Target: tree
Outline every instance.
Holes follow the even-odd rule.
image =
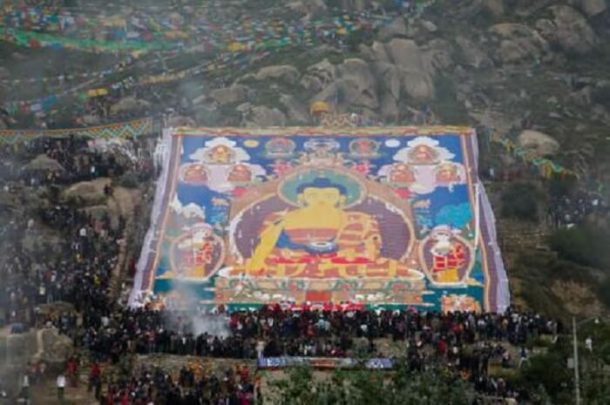
[[[607,248],[610,244],[610,232],[601,228],[590,225],[581,225],[568,229],[561,229],[555,232],[550,238],[550,244],[552,249],[558,253],[559,257],[582,265],[595,267],[604,269],[610,267],[610,252]]]
[[[534,185],[527,183],[512,183],[502,195],[502,216],[508,218],[512,218],[534,222],[538,222],[538,202],[540,194]]]
[[[272,382],[271,386],[273,402],[284,404],[301,404],[305,405],[342,404],[349,405],[370,404],[387,405],[400,404],[411,405],[445,403],[458,405],[471,403],[474,397],[474,392],[471,385],[458,378],[452,373],[439,368],[423,372],[412,372],[403,364],[399,364],[397,368],[391,372],[368,370],[339,370],[325,374],[323,378],[315,378],[311,370],[306,368],[294,369],[289,372],[288,379]]]

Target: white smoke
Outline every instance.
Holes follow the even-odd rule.
[[[225,338],[230,335],[229,318],[226,314],[206,314],[194,315],[191,320],[193,324],[193,331],[196,336],[205,333],[210,335]]]

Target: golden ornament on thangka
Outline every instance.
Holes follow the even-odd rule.
[[[357,127],[357,122],[353,119],[352,114],[342,114],[324,113],[321,117],[321,126],[327,128],[350,128]]]

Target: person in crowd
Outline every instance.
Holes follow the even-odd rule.
[[[65,394],[66,380],[64,373],[60,373],[57,377],[56,381],[57,393],[58,400],[62,403],[63,403]]]

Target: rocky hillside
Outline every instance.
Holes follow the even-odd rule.
[[[610,58],[610,17],[605,0],[550,1],[546,0],[467,0],[458,2],[434,1],[420,14],[406,14],[385,25],[374,37],[350,36],[340,48],[327,45],[305,51],[297,50],[272,56],[279,63],[244,74],[237,74],[233,83],[196,100],[200,121],[207,121],[205,111],[218,106],[234,124],[261,125],[309,124],[307,108],[311,101],[320,100],[332,102],[340,112],[357,112],[374,122],[382,121],[388,124],[417,121],[419,113],[426,107],[431,109],[435,122],[446,124],[484,125],[505,134],[522,129],[536,129],[549,135],[539,140],[551,145],[551,153],[555,154],[552,145],[562,145],[557,159],[583,172],[605,163],[604,156],[608,149],[605,128],[609,124],[610,72],[605,68]],[[324,2],[303,0],[293,3],[294,10],[307,16],[325,11]],[[346,2],[351,7],[365,7],[366,1]]]
[[[287,19],[305,21],[337,13],[337,9],[392,16],[391,20],[373,33],[357,31],[340,39],[309,47],[288,47],[244,68],[225,70],[222,74],[183,80],[160,97],[153,91],[127,94],[144,109],[162,104],[186,106],[190,116],[177,118],[171,125],[231,125],[258,126],[315,124],[309,112],[310,103],[321,100],[331,103],[337,112],[358,113],[366,124],[423,124],[470,125],[480,128],[482,174],[491,179],[488,185],[496,213],[501,217],[499,232],[516,302],[558,316],[574,313],[605,313],[610,305],[610,296],[602,286],[610,286],[610,262],[595,246],[585,243],[595,234],[602,243],[608,235],[608,215],[585,218],[577,228],[567,236],[548,225],[546,213],[553,208],[553,197],[589,187],[593,177],[598,185],[608,184],[610,141],[607,128],[610,124],[610,7],[610,0],[447,0],[408,2],[356,0],[294,0],[284,10]],[[528,148],[535,157],[548,157],[578,174],[577,181],[548,181],[530,173],[539,172],[490,142],[490,132]],[[105,210],[129,216],[137,199],[124,190],[116,189],[126,198],[108,203],[91,202],[86,209]],[[489,171],[516,167],[531,174],[526,178],[511,182],[498,182]],[[247,10],[232,1],[222,13],[257,13],[255,5],[268,8],[274,1],[252,0]],[[1,50],[5,64],[27,68],[20,53],[9,47]],[[13,204],[37,205],[34,195],[19,199],[16,195]],[[190,56],[162,63],[189,66]],[[144,73],[145,62],[135,64],[132,74]],[[586,251],[566,252],[564,246],[575,246]],[[511,196],[534,198],[530,205]],[[586,247],[569,242],[579,236]],[[405,3],[420,4],[414,10]]]

